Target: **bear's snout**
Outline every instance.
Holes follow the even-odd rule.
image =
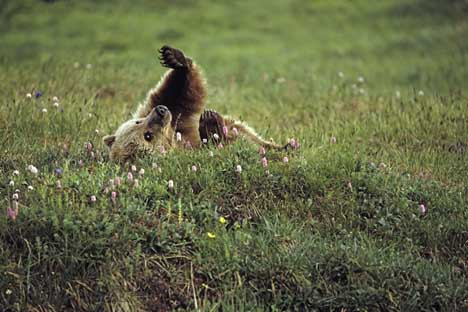
[[[156,111],[157,113],[160,117],[164,117],[167,113],[169,111],[167,107],[163,105],[159,105],[157,106],[156,107]]]

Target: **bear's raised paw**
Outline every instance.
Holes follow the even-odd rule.
[[[175,69],[186,68],[188,67],[189,61],[180,50],[164,45],[159,51],[160,55],[159,59],[162,66],[169,68]]]

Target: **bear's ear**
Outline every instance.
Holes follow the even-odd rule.
[[[114,135],[106,135],[103,139],[103,141],[110,149],[115,141],[116,137],[115,135]]]

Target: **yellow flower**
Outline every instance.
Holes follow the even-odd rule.
[[[207,235],[210,239],[214,239],[216,236],[214,233],[208,232]]]
[[[219,219],[219,221],[221,224],[225,224],[227,222],[225,218],[221,216]]]

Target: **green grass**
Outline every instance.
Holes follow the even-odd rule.
[[[463,311],[468,309],[468,79],[468,4],[465,0],[335,1],[196,1],[115,1],[111,3],[88,1],[4,1],[0,1],[0,311],[150,311],[181,310],[223,311],[300,310],[341,311]],[[165,70],[157,64],[156,50],[165,43],[182,49],[203,68],[209,84],[208,107],[245,120],[264,136],[283,143],[290,137],[298,138],[302,148],[289,153],[267,152],[268,172],[262,167],[256,147],[242,140],[220,150],[212,147],[191,152],[181,151],[139,159],[134,165],[145,170],[136,187],[126,179],[131,166],[111,163],[101,137],[114,131],[132,112]],[[103,190],[116,176],[123,178],[115,200]],[[13,221],[7,217],[6,210],[14,205],[13,195],[18,188],[19,216]],[[41,90],[44,96],[29,100],[25,94]],[[39,169],[38,175],[25,170],[31,163]],[[84,147],[85,142],[93,142],[93,155]],[[60,98],[59,108],[52,106],[54,95]],[[428,208],[425,215],[418,210],[421,204]],[[168,180],[174,180],[174,189],[168,189]],[[242,165],[242,174],[234,172],[237,165]]]

